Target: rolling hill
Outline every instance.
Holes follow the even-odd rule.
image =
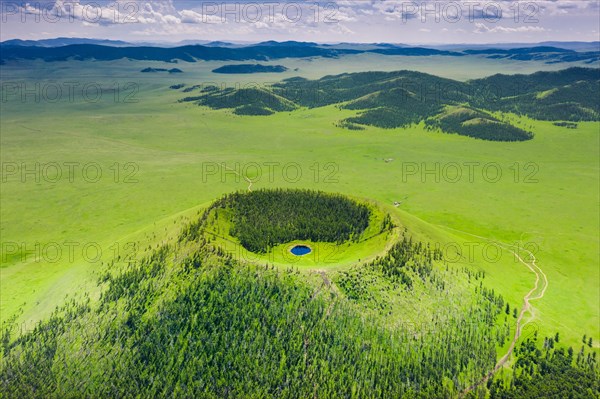
[[[301,107],[313,108],[337,104],[340,108],[357,111],[358,115],[342,120],[339,125],[352,129],[360,129],[366,125],[387,128],[399,128],[422,122],[429,128],[490,141],[525,141],[533,138],[533,133],[513,125],[501,115],[493,115],[494,112],[519,114],[542,120],[585,121],[600,121],[600,105],[597,100],[600,92],[600,74],[598,69],[571,68],[556,72],[541,72],[528,75],[496,75],[481,79],[462,82],[413,71],[381,72],[367,72],[326,76],[317,80],[309,80],[302,78],[290,78],[266,88],[236,90],[232,88],[205,91],[200,95],[183,98],[181,102],[193,102],[216,109],[232,109],[234,113],[248,115],[268,115]]]

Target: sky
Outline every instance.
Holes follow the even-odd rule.
[[[59,0],[8,1],[0,0],[0,40],[19,39],[33,40],[60,37],[73,37],[122,40],[132,42],[176,42],[187,40],[254,42],[269,40],[283,41],[290,40],[326,43],[339,42],[373,43],[378,42],[415,44],[468,43],[531,43],[547,41],[600,41],[600,0],[543,0],[539,1],[489,0],[337,0],[333,1],[311,0],[280,1],[270,0],[225,0],[217,1],[195,0],[119,0],[115,1]]]

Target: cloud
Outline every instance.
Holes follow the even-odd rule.
[[[515,28],[500,26],[495,26],[491,28],[482,23],[475,23],[475,28],[473,32],[478,33],[509,33],[522,32],[520,33],[527,32],[547,32],[548,30],[542,27],[538,26],[520,26]]]
[[[562,0],[558,1],[548,0],[542,0],[540,1],[534,2],[528,7],[530,12],[535,12],[550,16],[555,16],[574,15],[572,16],[584,15],[588,10],[598,6],[598,0]]]
[[[512,0],[480,1],[434,0],[295,0],[285,13],[284,7],[292,3],[264,0],[216,0],[212,1],[136,0],[48,0],[40,2],[23,0],[20,12],[28,16],[27,23],[22,23],[22,14],[2,15],[10,21],[0,33],[0,37],[23,37],[32,38],[44,31],[55,32],[56,36],[70,32],[69,36],[122,38],[136,35],[170,37],[174,40],[188,39],[200,35],[216,40],[253,40],[257,37],[290,40],[347,41],[350,34],[360,41],[395,41],[401,31],[406,41],[425,37],[418,32],[440,35],[441,40],[468,41],[480,41],[485,34],[512,34],[511,40],[525,39],[536,33],[545,40],[597,40],[597,34],[588,33],[599,30],[600,7],[597,0],[535,0],[531,2]],[[293,19],[298,6],[301,11],[301,19]],[[577,35],[572,27],[584,33],[585,39]],[[402,29],[407,23],[412,29]],[[256,17],[257,7],[262,15]]]
[[[503,18],[510,18],[507,13],[500,7],[496,4],[494,4],[494,7],[489,6],[484,9],[473,8],[472,10],[463,10],[464,15],[470,19],[468,20],[476,20],[483,19],[490,22],[499,20]]]
[[[122,0],[117,0],[111,6],[105,7],[101,6],[98,2],[82,2],[78,0],[55,0],[55,3],[44,3],[36,2],[20,4],[17,8],[17,13],[25,16],[30,15],[34,17],[36,22],[56,23],[62,21],[67,21],[71,23],[74,21],[79,21],[85,26],[106,26],[114,24],[123,24],[136,22],[135,17],[139,10],[135,9],[133,3]],[[12,9],[3,7],[2,13],[10,12],[12,14]]]
[[[418,3],[414,2],[401,2],[394,0],[383,0],[370,3],[364,2],[373,10],[372,14],[376,16],[384,16],[385,19],[389,21],[395,21],[400,20],[405,21],[415,19],[420,17],[420,8]]]

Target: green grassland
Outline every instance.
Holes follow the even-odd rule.
[[[86,181],[78,167],[71,183],[63,166],[63,176],[57,182],[10,174],[2,184],[1,207],[3,255],[0,272],[1,320],[6,321],[16,314],[18,323],[43,319],[68,295],[86,290],[118,249],[121,255],[129,242],[140,243],[135,255],[175,234],[183,223],[218,196],[248,187],[244,178],[219,166],[223,163],[252,180],[253,188],[312,188],[377,201],[418,238],[441,247],[456,266],[486,272],[485,284],[503,295],[512,307],[521,306],[523,296],[533,285],[535,276],[505,250],[497,261],[484,254],[487,242],[470,234],[534,249],[538,264],[548,276],[549,286],[543,299],[532,302],[541,337],[560,330],[563,344],[579,347],[583,333],[593,337],[596,347],[600,337],[597,303],[600,276],[598,268],[598,166],[599,122],[581,122],[576,130],[511,114],[512,123],[534,132],[535,139],[519,143],[488,142],[426,130],[424,123],[401,129],[366,128],[358,132],[337,127],[338,122],[358,113],[333,106],[284,112],[258,117],[233,115],[229,110],[215,110],[177,102],[182,94],[167,88],[173,84],[273,82],[274,76],[256,75],[245,78],[212,75],[209,71],[222,63],[178,64],[185,72],[180,76],[149,76],[135,72],[147,66],[164,67],[164,63],[119,62],[96,64],[91,62],[33,63],[36,69],[3,66],[3,81],[46,82],[45,75],[59,81],[97,82],[109,88],[113,81],[138,83],[140,90],[135,103],[114,102],[110,96],[96,103],[82,101],[57,103],[11,100],[3,103],[0,126],[2,162],[32,167],[56,162],[97,163],[103,172],[98,182]],[[561,66],[484,60],[469,66],[403,58],[401,62],[364,57],[360,60],[278,60],[290,69],[276,79],[299,75],[315,79],[325,74],[368,70],[419,69],[458,79],[487,75],[518,66],[521,72]],[[71,259],[64,254],[56,261],[35,258],[36,244],[59,243],[65,252],[65,242],[99,244],[103,259],[92,262],[78,248]],[[25,259],[13,250],[7,255],[7,243],[19,243],[29,254]],[[453,171],[442,172],[449,164],[461,166],[462,177],[455,182]],[[358,259],[374,248],[351,254]],[[498,181],[493,176],[498,167],[502,174]],[[465,162],[474,166],[472,179]],[[485,165],[491,165],[489,175],[483,175]],[[421,174],[437,167],[440,173]],[[275,165],[271,177],[268,165]]]

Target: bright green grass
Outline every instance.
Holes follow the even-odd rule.
[[[4,103],[0,125],[2,162],[26,163],[31,169],[35,163],[98,162],[104,174],[96,184],[84,181],[79,172],[70,183],[66,175],[56,183],[10,176],[1,186],[1,238],[3,245],[0,291],[0,320],[5,321],[22,307],[21,322],[43,318],[68,294],[92,288],[102,261],[86,262],[81,251],[83,244],[98,243],[105,261],[131,241],[154,245],[166,235],[173,236],[181,223],[196,214],[199,204],[206,204],[225,193],[246,188],[249,184],[230,171],[203,178],[203,169],[225,162],[228,167],[248,172],[254,188],[269,187],[311,188],[376,200],[387,207],[419,238],[441,245],[450,257],[457,245],[463,255],[452,262],[487,272],[486,284],[496,289],[515,307],[533,284],[534,275],[506,252],[498,262],[485,261],[483,254],[484,243],[455,229],[509,243],[531,242],[538,246],[538,265],[547,273],[550,284],[544,299],[533,302],[540,333],[547,335],[559,330],[564,343],[579,346],[582,334],[593,335],[596,346],[600,339],[597,300],[600,294],[598,231],[599,212],[598,123],[581,123],[576,131],[558,127],[550,123],[513,117],[536,133],[535,140],[522,143],[496,143],[425,131],[421,125],[407,129],[350,131],[335,127],[335,122],[354,113],[330,107],[277,114],[269,117],[242,117],[176,102],[182,95],[166,88],[181,81],[216,79],[220,82],[235,78],[208,74],[209,63],[192,65],[199,72],[181,77],[140,76],[134,72],[153,63],[118,62],[102,64],[66,63],[37,64],[36,72],[3,67],[3,80],[49,76],[58,79],[98,80],[95,76],[111,76],[120,82],[137,81],[141,86],[138,104],[97,103]],[[58,261],[36,260],[32,253],[22,263],[18,254],[5,257],[6,244],[14,242],[35,253],[35,244],[57,243],[66,252],[65,242],[77,242],[72,260],[64,252]],[[406,175],[406,168],[443,166],[452,163],[476,162],[474,179],[470,182],[466,165],[458,182],[432,175]],[[312,70],[307,76],[361,69],[378,69],[373,62],[295,61]],[[496,183],[482,177],[483,165],[493,162],[500,166],[503,177]],[[133,183],[123,183],[128,161],[139,167]],[[505,64],[497,63],[494,70],[487,59],[479,74],[507,71]],[[525,183],[528,162],[537,165],[536,182]],[[453,65],[445,75],[472,75]],[[286,76],[256,76],[243,79],[272,81]],[[116,184],[111,167],[117,162],[122,170]],[[403,69],[419,60],[405,60],[393,69]],[[428,73],[443,69],[443,64],[430,63]],[[275,163],[273,176],[269,176],[267,163]],[[516,180],[513,168],[518,162],[520,173]],[[292,168],[303,171],[297,180]],[[463,254],[473,247],[473,258]],[[262,167],[262,175],[255,170],[255,163]],[[281,171],[288,165],[288,179]],[[541,64],[528,64],[533,70]]]

